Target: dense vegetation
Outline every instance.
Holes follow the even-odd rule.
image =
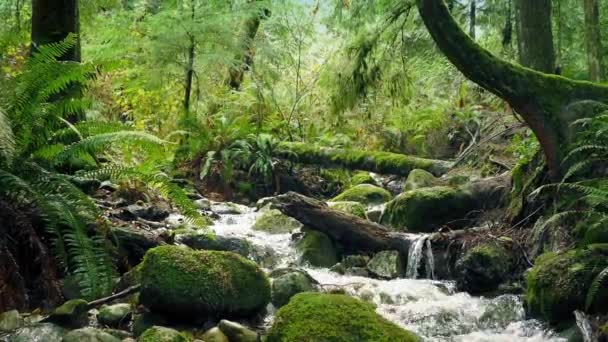
[[[593,338],[608,340],[608,168],[608,72],[608,2],[596,0],[230,0],[31,0],[2,0],[0,10],[0,313],[41,311],[51,323],[65,326],[66,309],[70,329],[82,328],[73,300],[88,309],[140,291],[139,303],[151,309],[153,318],[141,315],[129,330],[123,321],[132,308],[106,326],[127,330],[142,341],[189,341],[198,334],[159,327],[179,315],[186,323],[257,316],[274,297],[287,298],[272,327],[261,331],[271,341],[353,340],[343,329],[362,341],[394,340],[394,336],[413,341],[419,338],[374,313],[372,307],[342,294],[311,294],[311,289],[329,292],[303,271],[278,272],[254,244],[214,234],[213,222],[241,212],[237,203],[265,208],[253,229],[267,233],[294,233],[295,245],[306,264],[335,270],[352,268],[379,279],[418,274],[419,270],[403,264],[409,255],[390,241],[396,232],[429,233],[435,249],[446,250],[444,267],[426,273],[442,280],[455,280],[459,289],[475,294],[523,292],[529,314],[565,331],[580,314],[587,316]],[[246,341],[257,333],[224,320],[200,338]],[[409,271],[373,270],[372,261],[381,254]],[[295,191],[330,203],[330,207],[288,197],[266,198]],[[87,334],[108,342],[104,332],[85,328],[70,332],[76,340]],[[0,342],[9,330],[9,314],[0,314]],[[33,335],[63,336],[65,332],[44,326]],[[362,317],[360,322],[346,322],[342,305]],[[322,324],[314,311],[329,312],[328,321]],[[298,215],[290,215],[290,206],[304,206]],[[174,244],[207,251],[193,252]],[[308,292],[288,301],[295,292]]]

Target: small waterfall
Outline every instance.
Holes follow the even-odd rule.
[[[427,238],[425,239],[426,243],[426,278],[434,280],[435,278],[434,269],[435,265],[434,262],[434,258],[430,239]]]
[[[416,279],[418,275],[418,270],[422,257],[423,251],[428,235],[423,235],[413,241],[409,248],[406,272],[406,278],[412,279]]]
[[[592,329],[591,325],[588,319],[584,313],[578,310],[577,309],[574,313],[576,318],[576,323],[582,334],[584,342],[593,342],[594,340]]]

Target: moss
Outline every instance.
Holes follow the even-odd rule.
[[[83,326],[86,322],[87,314],[88,308],[89,310],[88,302],[82,299],[74,299],[66,302],[54,310],[51,314],[46,320],[63,326],[72,327],[78,327]]]
[[[289,216],[285,215],[276,209],[270,209],[272,210],[264,211],[262,215],[258,217],[255,223],[252,227],[253,230],[262,231],[273,234],[290,233],[301,228],[302,224],[296,220]]]
[[[572,314],[573,310],[583,310],[585,306],[585,300],[592,281],[601,270],[608,266],[608,259],[602,247],[593,246],[586,249],[572,250],[562,254],[550,253],[545,253],[538,258],[534,267],[526,275],[527,282],[526,301],[527,307],[531,314],[545,319],[554,324],[564,320],[569,320],[573,318]],[[601,303],[593,303],[593,307],[607,307],[608,298],[600,298]]]
[[[413,232],[429,232],[434,230],[438,226],[446,223],[452,220],[465,217],[467,213],[476,208],[476,203],[470,191],[466,190],[443,186],[426,188],[404,192],[387,204],[381,223],[401,230],[406,229]]]
[[[300,254],[302,261],[316,267],[330,267],[334,265],[338,262],[338,256],[332,240],[327,235],[317,231],[310,230],[306,230],[303,237],[296,244],[296,248]]]
[[[368,184],[362,184],[353,187],[345,191],[331,200],[335,202],[352,201],[361,203],[367,205],[379,204],[384,203],[392,199],[392,195],[386,190],[382,188],[372,185]]]
[[[431,187],[439,184],[440,181],[427,171],[419,169],[415,169],[410,172],[404,185],[404,191],[414,190],[427,187]]]
[[[352,186],[360,185],[361,184],[365,184],[378,185],[375,180],[370,174],[369,172],[358,172],[352,177],[350,182]]]
[[[346,201],[342,202],[330,202],[328,203],[331,208],[365,219],[367,218],[366,213],[366,209],[361,203],[352,201]]]
[[[186,248],[174,246],[161,246],[148,251],[142,265],[142,286],[140,294],[140,302],[155,311],[168,314],[172,317],[177,316],[193,319],[200,315],[217,316],[242,316],[254,313],[264,308],[270,299],[270,284],[262,270],[254,263],[232,252],[210,251],[194,251]]]
[[[384,174],[407,175],[412,169],[423,169],[428,171],[437,176],[444,174],[451,168],[452,164],[444,161],[421,158],[387,152],[373,152],[357,150],[339,149],[315,146],[307,143],[283,143],[279,145],[285,152],[281,156],[296,162],[310,164],[315,164],[327,167],[341,167],[351,169],[364,170]]]
[[[155,326],[145,331],[138,339],[138,342],[187,342],[192,341],[187,336],[175,330],[168,328],[157,326]]]
[[[508,250],[500,244],[492,243],[485,243],[477,246],[467,251],[463,257],[459,259],[456,265],[456,275],[458,288],[473,294],[478,294],[496,290],[500,284],[508,278],[513,265],[513,260]]]
[[[376,313],[374,306],[351,297],[337,294],[302,293],[293,297],[291,301],[277,312],[276,318],[268,336],[267,342],[350,342],[354,341],[363,342],[391,342],[395,341],[406,342],[421,341],[418,337],[412,333],[401,328],[385,319]]]

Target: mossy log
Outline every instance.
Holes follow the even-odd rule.
[[[571,123],[578,119],[596,115],[604,111],[605,107],[597,104],[608,104],[608,86],[589,82],[572,80],[564,77],[546,74],[511,63],[495,56],[480,46],[465,33],[451,15],[443,0],[417,0],[417,5],[422,19],[438,47],[455,66],[468,78],[509,103],[513,109],[519,113],[535,134],[541,144],[552,179],[559,180],[565,166],[561,164],[572,136]],[[587,103],[584,110],[579,110],[581,102]]]
[[[382,174],[407,176],[413,169],[422,169],[431,173],[436,176],[441,176],[451,169],[452,163],[447,161],[428,159],[387,152],[374,152],[358,150],[330,148],[316,146],[304,143],[282,143],[280,147],[283,151],[281,154],[282,157],[298,163],[320,165],[324,167],[341,167],[356,170],[364,170]]]
[[[367,253],[388,250],[397,250],[403,255],[407,256],[410,242],[405,234],[393,232],[378,224],[354,215],[330,208],[326,203],[305,196],[294,192],[289,192],[277,197],[277,207],[283,213],[296,219],[309,228],[327,234],[332,240],[341,244],[346,248],[348,252],[358,253],[362,252]]]

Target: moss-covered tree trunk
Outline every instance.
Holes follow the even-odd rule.
[[[571,138],[571,123],[576,119],[594,114],[594,110],[577,110],[581,101],[587,100],[608,103],[608,87],[598,84],[573,80],[559,76],[545,74],[510,63],[495,56],[475,43],[460,27],[450,14],[444,0],[417,0],[417,5],[422,18],[430,33],[440,49],[446,56],[465,76],[506,101],[521,115],[536,135],[542,147],[552,179],[559,180],[562,173],[562,162],[567,149],[567,145]]]
[[[32,0],[32,30],[31,34],[32,44],[32,51],[36,51],[37,47],[43,45],[62,41],[71,33],[79,35],[80,31],[79,24],[79,13],[78,0]],[[66,61],[75,61],[79,62],[81,58],[80,49],[80,40],[78,37],[78,43],[63,56],[59,59]]]
[[[520,63],[525,66],[546,73],[552,73],[555,69],[555,54],[553,40],[551,15],[552,11],[552,7],[551,0],[518,0],[519,29],[520,35],[519,55]]]
[[[585,37],[588,62],[589,78],[591,81],[598,82],[602,81],[603,75],[603,63],[601,35],[600,17],[599,10],[599,5],[597,0],[582,0],[583,1],[585,16]]]

